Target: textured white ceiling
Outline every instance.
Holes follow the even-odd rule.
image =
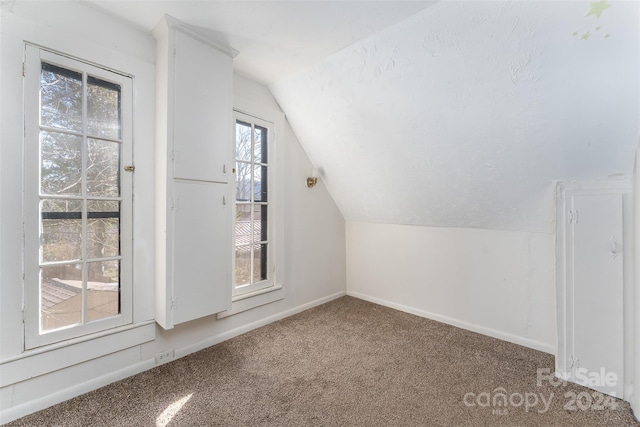
[[[237,71],[257,81],[268,84],[280,79],[305,66],[311,65],[356,41],[382,30],[431,5],[434,1],[412,0],[334,1],[314,0],[294,1],[194,0],[166,1],[144,0],[82,0],[81,3],[96,7],[130,22],[146,31],[151,31],[164,14],[168,14],[222,42],[228,44],[240,52],[233,62]]]
[[[506,229],[551,232],[553,225],[553,180],[594,179],[633,172],[634,151],[640,134],[639,89],[639,14],[637,2],[615,2],[599,16],[589,14],[588,1],[461,2],[440,2],[387,29],[356,43],[295,74],[270,85],[273,92],[314,163],[322,170],[323,179],[348,220],[443,226]]]

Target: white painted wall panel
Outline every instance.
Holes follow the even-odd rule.
[[[553,234],[393,225],[356,222],[347,222],[347,287],[348,293],[427,317],[552,353],[555,353],[555,336],[554,239]]]

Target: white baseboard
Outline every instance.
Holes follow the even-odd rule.
[[[255,329],[301,312],[328,302],[346,295],[345,290],[325,297],[309,302],[259,320],[222,333],[199,342],[175,350],[175,357],[179,358],[217,344]]]
[[[0,424],[4,424],[33,413],[107,385],[153,368],[157,366],[154,357],[127,367],[56,392],[50,395],[32,400],[16,406],[0,410]],[[176,359],[219,343],[257,328],[344,296],[346,292],[342,291],[295,307],[237,328],[225,332],[197,343],[176,349],[175,354]]]
[[[489,328],[479,325],[470,323],[460,320],[419,309],[392,302],[387,300],[371,296],[354,291],[347,291],[346,294],[350,296],[374,303],[433,320],[492,337],[527,347],[547,353],[555,355],[556,350],[554,346],[538,341]]]
[[[38,411],[97,389],[112,383],[145,371],[155,367],[154,359],[149,359],[110,373],[73,386],[58,391],[52,394],[0,411],[0,424],[4,424]]]

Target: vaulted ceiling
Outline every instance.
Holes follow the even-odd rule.
[[[431,1],[379,0],[370,1],[332,0],[258,0],[254,1],[236,0],[80,0],[85,4],[100,9],[130,22],[146,31],[152,30],[164,14],[168,14],[214,39],[231,46],[240,52],[234,61],[235,70],[264,84],[270,84],[306,66],[312,65],[329,55],[359,40],[378,32],[435,3]]]
[[[234,63],[237,71],[269,86],[347,220],[392,223],[550,232],[553,226],[553,182],[559,180],[623,179],[631,174],[640,130],[640,7],[636,1],[452,1],[430,2],[396,1],[129,1],[89,0],[81,2],[118,16],[149,32],[165,12],[241,51]]]
[[[553,228],[553,180],[587,180],[629,177],[633,170],[634,154],[640,132],[640,50],[638,2],[611,2],[611,7],[593,12],[588,2],[542,1],[508,2],[440,2],[390,28],[352,45],[299,72],[274,83],[271,88],[313,161],[322,169],[327,184],[347,219],[377,222],[551,232]]]

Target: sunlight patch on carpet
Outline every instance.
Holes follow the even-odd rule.
[[[190,394],[183,397],[169,405],[156,419],[156,427],[166,427],[173,418],[191,398],[193,394]]]

